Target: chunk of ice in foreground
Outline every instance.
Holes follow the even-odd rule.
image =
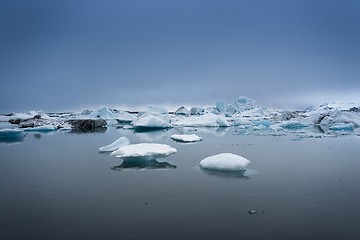
[[[119,148],[130,144],[129,139],[125,137],[121,137],[117,139],[117,140],[110,144],[99,148],[99,152],[111,152],[116,150],[119,149]]]
[[[125,159],[138,158],[149,160],[166,157],[177,152],[178,151],[174,148],[170,147],[169,145],[154,143],[141,143],[137,144],[133,144],[125,146],[122,147],[115,151],[111,153],[111,155],[115,155],[116,157],[120,157]]]
[[[203,139],[195,134],[188,134],[190,135],[184,134],[173,134],[175,135],[171,135],[171,139],[178,141],[185,142],[197,142],[202,140]]]
[[[245,172],[246,171],[246,167],[250,162],[249,160],[245,158],[235,154],[229,153],[222,153],[215,155],[211,156],[204,159],[200,162],[200,167],[206,169],[214,170],[227,171],[241,171]]]

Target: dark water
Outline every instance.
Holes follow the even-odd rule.
[[[360,239],[360,136],[348,136],[329,138],[293,140],[293,136],[250,136],[234,135],[234,129],[215,131],[210,130],[194,132],[205,139],[197,144],[183,144],[172,141],[169,136],[179,130],[144,133],[138,133],[110,128],[104,133],[73,134],[69,133],[56,133],[53,137],[30,133],[20,144],[0,144],[0,239],[213,239]],[[131,143],[146,142],[166,143],[177,149],[177,153],[166,158],[146,164],[122,163],[121,159],[98,153],[98,148],[112,142],[121,136],[129,137]],[[204,157],[223,152],[231,152],[248,158],[251,162],[244,176],[203,171],[197,166]],[[254,209],[258,214],[249,214]]]

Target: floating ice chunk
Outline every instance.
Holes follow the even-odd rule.
[[[39,132],[46,132],[55,131],[56,129],[57,128],[53,125],[41,125],[43,126],[29,127],[24,129],[24,131],[28,131],[28,132],[32,131]]]
[[[190,135],[183,134],[179,135],[181,134],[175,134],[171,136],[171,139],[182,142],[197,142],[202,140],[203,139],[195,134],[188,134]]]
[[[175,115],[189,116],[190,115],[190,111],[186,108],[183,106],[179,108],[175,111]]]
[[[191,116],[187,118],[179,119],[174,122],[173,125],[187,127],[229,127],[230,125],[226,118],[225,117],[221,115],[209,114],[204,114],[206,115],[196,116]]]
[[[329,130],[334,131],[354,131],[354,123],[337,123],[339,124],[334,124],[330,126],[329,125]]]
[[[177,152],[178,151],[174,148],[170,147],[169,145],[154,143],[141,143],[137,144],[133,144],[125,146],[122,147],[115,151],[111,153],[111,155],[115,155],[116,157],[120,157],[124,159],[140,159],[149,160],[166,157]]]
[[[158,116],[150,115],[145,115],[141,117],[133,122],[133,126],[137,129],[157,129],[168,128],[172,127],[170,123],[162,118]]]
[[[200,167],[206,169],[214,170],[227,171],[240,171],[244,172],[246,171],[246,167],[250,162],[249,160],[245,158],[235,154],[229,153],[222,153],[215,155],[211,156],[204,159],[200,162]]]
[[[116,150],[119,149],[119,148],[130,144],[129,139],[125,137],[121,137],[117,139],[117,140],[110,144],[106,146],[101,147],[99,148],[99,152],[111,152]]]

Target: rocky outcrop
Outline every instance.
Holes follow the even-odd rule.
[[[66,122],[70,124],[74,130],[88,131],[95,132],[98,128],[102,128],[106,127],[107,123],[104,119],[76,119],[72,120],[67,120]]]

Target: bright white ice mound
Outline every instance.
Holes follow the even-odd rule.
[[[170,147],[169,145],[153,143],[141,143],[137,144],[133,144],[125,146],[122,147],[115,151],[111,153],[111,155],[115,155],[116,157],[120,157],[124,159],[129,158],[129,159],[134,158],[140,158],[144,159],[149,160],[166,157],[177,152],[178,151],[174,148]]]
[[[195,134],[188,134],[190,135],[183,134],[179,135],[181,134],[173,134],[175,135],[171,135],[171,139],[178,141],[185,142],[197,142],[202,140],[203,139]]]
[[[177,121],[173,123],[173,124],[177,126],[192,127],[229,127],[230,125],[226,118],[225,117],[221,115],[216,115],[211,113],[199,116],[192,116],[185,118],[178,119]]]
[[[99,152],[111,152],[116,150],[119,149],[119,148],[130,144],[129,139],[125,137],[121,137],[112,143],[106,146],[101,147],[99,148]]]
[[[206,169],[214,170],[227,171],[246,171],[246,167],[250,162],[249,160],[245,158],[235,154],[229,153],[222,153],[215,155],[211,156],[204,159],[200,162],[200,167]]]
[[[133,126],[136,128],[169,128],[171,127],[170,123],[158,116],[152,115],[146,115],[139,118],[139,119],[133,122]]]

